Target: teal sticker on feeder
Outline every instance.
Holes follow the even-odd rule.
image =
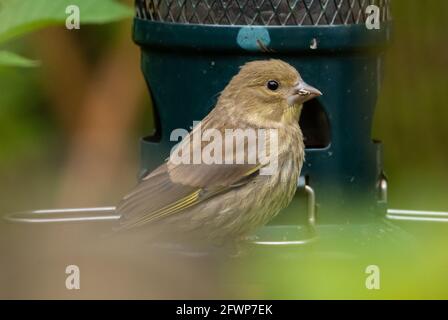
[[[259,27],[247,26],[248,27],[243,27],[239,30],[237,38],[237,42],[240,47],[246,50],[251,51],[266,51],[271,41],[269,33],[267,29],[263,27]]]

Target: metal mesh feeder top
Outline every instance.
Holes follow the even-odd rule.
[[[390,0],[136,0],[137,17],[141,19],[155,21],[188,24],[229,25],[264,25],[268,26],[303,25],[341,25],[360,24],[366,21],[366,8],[370,5],[377,5],[380,9],[381,22],[390,20]]]

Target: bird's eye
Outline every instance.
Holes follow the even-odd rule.
[[[267,88],[272,91],[274,91],[278,89],[279,85],[279,83],[278,82],[274,80],[269,80],[267,84]]]

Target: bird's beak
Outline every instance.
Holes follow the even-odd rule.
[[[288,103],[291,105],[302,104],[314,98],[322,95],[322,92],[319,90],[301,80],[297,85],[293,88],[292,93],[288,98]]]

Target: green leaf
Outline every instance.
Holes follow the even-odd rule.
[[[0,0],[0,43],[32,31],[54,24],[64,24],[69,15],[66,11],[68,6],[75,5],[79,7],[80,13],[80,25],[89,24],[101,24],[116,21],[133,16],[133,10],[129,7],[112,0]]]
[[[0,67],[35,67],[39,65],[38,61],[31,60],[11,52],[5,51],[0,51]]]

